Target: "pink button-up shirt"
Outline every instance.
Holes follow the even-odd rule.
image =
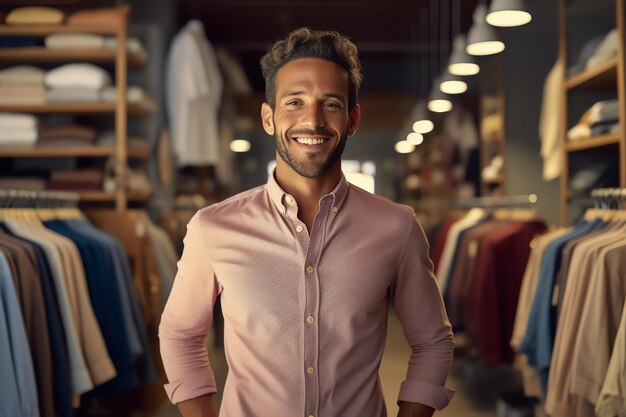
[[[170,399],[175,403],[217,391],[204,341],[211,324],[214,301],[219,293],[224,317],[225,349],[229,372],[224,389],[220,417],[290,417],[299,416],[332,417],[379,417],[387,415],[378,375],[386,338],[388,304],[392,303],[412,351],[406,378],[400,387],[399,400],[420,403],[441,409],[450,401],[452,391],[444,387],[453,348],[452,333],[427,253],[428,247],[424,234],[411,209],[371,194],[347,183],[343,177],[335,190],[320,200],[318,213],[309,232],[297,216],[297,203],[271,177],[268,183],[201,210],[190,221],[173,289],[166,306],[160,327],[161,351],[169,382],[165,387]]]

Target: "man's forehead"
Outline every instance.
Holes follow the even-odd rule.
[[[347,96],[349,79],[347,71],[339,65],[331,61],[319,58],[312,58],[306,57],[293,60],[285,64],[278,70],[276,78],[276,90],[281,96],[288,92],[294,91],[298,90],[297,85],[304,87],[308,85],[314,85],[329,90],[328,92]]]

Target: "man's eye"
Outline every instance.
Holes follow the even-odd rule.
[[[335,109],[339,109],[342,107],[339,104],[335,103],[326,103],[325,105],[326,107],[335,110]]]
[[[300,104],[300,102],[298,101],[291,101],[286,103],[287,106],[296,106]]]

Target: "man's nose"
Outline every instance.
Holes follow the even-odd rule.
[[[312,105],[308,106],[305,112],[303,121],[305,125],[315,128],[324,127],[326,123],[325,120],[325,115],[323,109],[321,105],[315,104],[317,105]]]

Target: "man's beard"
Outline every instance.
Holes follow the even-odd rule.
[[[316,135],[331,138],[334,136],[330,131],[323,129],[299,129],[295,131],[287,131],[282,137],[278,131],[275,136],[276,141],[276,150],[282,160],[290,166],[295,172],[304,177],[309,178],[318,178],[327,172],[342,156],[348,137],[347,132],[343,132],[338,145],[321,165],[305,164],[298,162],[286,145],[294,135]],[[308,159],[312,162],[312,157]]]

